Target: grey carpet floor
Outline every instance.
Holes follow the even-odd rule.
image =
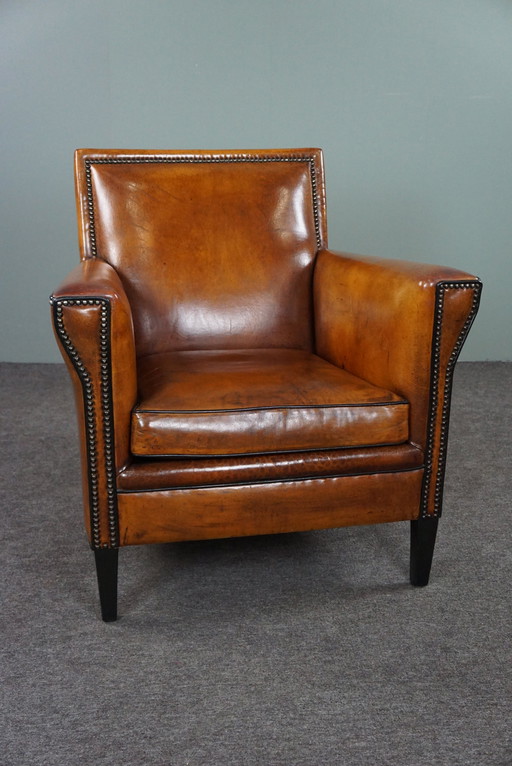
[[[511,586],[512,575],[511,474],[512,364],[464,363],[456,371],[444,513],[429,588],[415,590],[408,585],[408,523],[302,534],[124,549],[120,555],[120,620],[108,625],[99,620],[93,561],[82,527],[78,460],[71,392],[62,365],[1,365],[2,551],[0,569],[2,587],[0,763],[10,766],[101,766],[108,764],[172,766],[330,766],[510,766],[512,762],[512,717]]]

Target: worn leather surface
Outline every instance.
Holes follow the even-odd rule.
[[[134,455],[220,455],[262,453],[404,443],[408,437],[408,403],[393,393],[376,387],[308,352],[289,349],[258,349],[233,351],[174,352],[143,357],[138,366],[139,401],[133,412],[131,449]]]
[[[76,362],[82,365],[90,380],[93,411],[94,442],[96,446],[96,457],[94,464],[98,493],[99,521],[99,535],[101,544],[108,544],[110,537],[108,514],[108,490],[105,442],[105,412],[102,405],[105,394],[102,385],[101,352],[101,307],[94,304],[93,298],[101,298],[109,302],[110,308],[109,334],[107,339],[110,363],[109,374],[112,386],[112,410],[110,417],[115,425],[114,455],[115,469],[120,470],[128,463],[131,457],[129,440],[131,411],[137,396],[136,363],[133,328],[130,307],[122,285],[114,269],[103,261],[91,259],[80,263],[63,281],[53,294],[54,301],[65,301],[66,297],[72,300],[68,303],[61,303],[63,327],[75,354],[75,364],[69,356],[69,347],[63,345],[61,337],[56,333],[58,344],[69,371],[73,384],[80,437],[85,519],[87,531],[91,535],[90,519],[91,489],[90,463],[87,449],[85,413],[87,405],[84,395],[84,388],[77,371]],[[75,300],[83,301],[76,305]]]
[[[106,298],[111,304],[110,345],[113,413],[116,426],[116,464],[119,470],[128,462],[130,456],[129,427],[131,412],[137,398],[136,360],[133,327],[130,305],[118,275],[110,265],[95,259],[82,262],[76,266],[53,293],[55,299],[68,297],[77,298]],[[98,376],[97,369],[100,344],[99,328],[92,332],[85,318],[90,314],[98,314],[97,307],[80,305],[65,307],[65,324],[81,358],[86,362],[90,359],[91,373],[95,381]]]
[[[406,398],[410,404],[410,440],[426,453],[426,481],[423,505],[427,513],[438,512],[442,491],[443,471],[440,451],[447,436],[450,392],[447,370],[460,350],[459,340],[466,335],[468,319],[474,311],[480,285],[479,280],[469,273],[441,266],[324,251],[317,255],[314,279],[316,346],[318,353],[333,363],[377,385],[389,388]],[[442,312],[435,316],[437,292],[444,285]]]
[[[439,282],[475,280],[470,274],[445,267],[326,251],[321,251],[317,258],[314,280],[316,343],[317,353],[337,365],[379,386],[391,389],[410,401],[410,423],[411,441],[425,449],[431,378],[431,357],[436,286]],[[467,304],[462,291],[453,293],[453,302],[462,304],[454,312],[445,312],[443,332],[453,344],[467,314]]]
[[[216,538],[320,529],[342,526],[406,520],[418,513],[423,471],[412,471],[283,482],[274,482],[225,487],[198,488],[136,493],[118,493],[121,544],[126,545]]]
[[[374,474],[422,468],[424,458],[423,451],[409,443],[402,445],[273,454],[199,458],[135,459],[118,474],[118,487],[120,491],[136,491],[200,486],[241,484],[343,475]]]
[[[76,156],[76,195],[82,263],[54,294],[74,298],[100,297],[109,303],[112,321],[107,342],[111,390],[105,390],[100,308],[92,303],[63,305],[62,318],[69,338],[88,371],[94,403],[94,463],[87,454],[84,391],[75,365],[62,348],[74,384],[82,448],[84,497],[88,526],[91,470],[96,478],[100,519],[100,546],[112,545],[108,527],[112,522],[112,497],[106,479],[109,469],[109,427],[113,422],[120,544],[277,532],[417,518],[422,508],[432,513],[440,505],[452,367],[475,308],[477,282],[472,275],[447,268],[328,252],[322,158],[318,149],[263,152],[144,152],[80,150]],[[173,444],[191,451],[186,457],[134,457],[133,447],[139,439],[148,454],[168,439],[172,429],[182,434]],[[199,386],[186,352],[199,352],[201,359],[218,352],[219,369]],[[353,376],[365,383],[408,403],[369,407]],[[362,447],[352,435],[342,450],[334,438],[352,431],[374,440],[393,434],[403,444]],[[319,376],[299,358],[302,352],[313,353],[336,368],[336,378]],[[131,411],[148,403],[172,413],[173,428]],[[247,368],[247,354],[257,352],[261,359],[275,349],[283,367]],[[342,377],[345,393],[357,394],[361,407],[340,408],[334,392]],[[222,455],[228,441],[231,450],[271,450],[269,454]],[[407,429],[392,418],[408,407]],[[451,284],[439,309],[439,284]],[[212,457],[200,457],[205,434]],[[230,423],[219,413],[230,408],[237,413]],[[351,415],[342,422],[336,417],[343,408]],[[112,396],[112,413],[104,406]]]
[[[313,348],[311,283],[314,260],[322,230],[316,230],[311,165],[315,167],[317,215],[322,219],[323,201],[319,191],[323,188],[320,151],[309,150],[249,153],[246,161],[242,152],[187,155],[193,161],[181,162],[179,153],[146,153],[141,157],[152,162],[137,162],[141,153],[121,153],[117,164],[108,164],[113,154],[88,152],[77,156],[79,169],[85,155],[91,160],[90,184],[93,206],[88,205],[86,179],[80,169],[78,190],[84,253],[91,253],[90,233],[92,208],[95,254],[115,267],[123,283],[132,308],[138,355],[172,350],[277,347]]]

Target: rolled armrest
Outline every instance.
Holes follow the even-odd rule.
[[[129,455],[130,414],[137,397],[136,363],[133,324],[129,302],[118,274],[110,265],[100,259],[88,259],[80,263],[65,279],[51,297],[53,324],[59,346],[73,381],[82,446],[82,462],[86,524],[94,547],[116,546],[118,541],[116,498],[116,473],[127,463]]]
[[[474,275],[444,267],[325,251],[319,252],[315,266],[314,291],[316,346],[318,355],[379,386],[391,390],[407,398],[410,404],[410,440],[424,449],[427,468],[434,478],[427,481],[425,504],[431,513],[440,503],[434,497],[436,486],[442,487],[452,375],[454,366],[478,308],[481,284]]]

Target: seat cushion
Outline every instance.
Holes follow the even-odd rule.
[[[231,351],[183,351],[150,355],[139,360],[139,401],[132,414],[131,450],[135,456],[202,456],[255,454],[397,444],[407,441],[409,405],[402,397],[373,385],[308,352],[292,349],[252,349]]]

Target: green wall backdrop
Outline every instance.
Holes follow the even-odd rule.
[[[481,311],[462,358],[512,360],[511,264],[512,146],[512,2],[508,0],[75,0],[0,0],[2,118],[1,122],[1,312],[0,361],[60,361],[50,328],[47,296],[77,259],[71,155],[76,147],[209,149],[321,146],[325,151],[331,248],[453,265],[477,273],[485,282]]]

